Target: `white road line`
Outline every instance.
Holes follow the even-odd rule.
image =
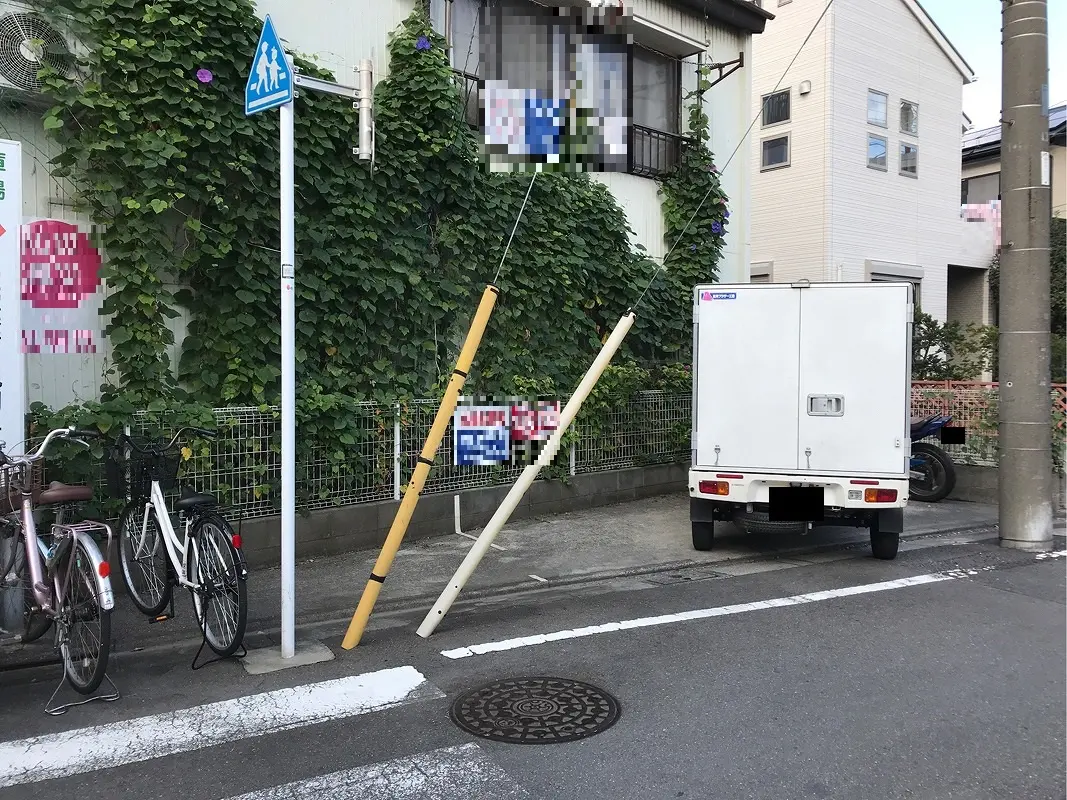
[[[530,574],[527,576],[539,582],[546,583],[550,582],[548,580],[535,574]]]
[[[360,715],[419,700],[445,696],[410,665],[284,689],[114,723],[14,741],[0,743],[0,787],[35,782],[120,766],[346,717]]]
[[[466,744],[343,771],[246,794],[231,800],[360,800],[502,800],[529,800],[530,795],[513,781],[474,744]]]
[[[1037,559],[1041,560],[1050,558],[1054,559],[1063,557],[1067,556],[1067,550],[1062,550],[1060,551],[1056,551],[1041,553],[1036,556]]]
[[[453,660],[488,653],[505,651],[562,640],[580,638],[612,632],[743,613],[759,610],[818,602],[836,598],[903,588],[912,586],[946,581],[963,576],[944,573],[933,573],[900,579],[759,601],[614,622],[574,629],[502,640],[442,651],[442,655]]]

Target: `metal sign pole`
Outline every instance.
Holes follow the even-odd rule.
[[[359,101],[359,145],[354,152],[361,161],[372,160],[373,148],[372,92],[373,86],[371,63],[366,59],[360,62],[360,89],[297,74],[285,53],[281,40],[267,14],[256,48],[245,89],[245,114],[250,115],[278,107],[280,111],[280,236],[281,440],[281,658],[292,659],[295,655],[295,462],[296,458],[295,437],[295,234],[294,181],[295,137],[294,132],[296,87]]]
[[[281,490],[281,656],[290,659],[295,653],[295,308],[294,270],[295,254],[294,167],[295,150],[294,131],[295,103],[291,101],[280,107],[280,235],[281,245],[280,274],[281,310]]]

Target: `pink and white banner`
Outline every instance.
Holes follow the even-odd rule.
[[[45,219],[22,225],[21,237],[22,352],[28,354],[96,354],[102,335],[99,311],[103,300],[103,288],[100,273],[102,259],[99,251],[88,235],[72,223],[55,219]]]

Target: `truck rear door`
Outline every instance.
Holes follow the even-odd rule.
[[[910,287],[906,284],[817,284],[795,293],[800,295],[800,333],[798,465],[802,471],[864,475],[907,475],[906,461],[909,448],[910,337],[911,311]]]
[[[786,285],[743,285],[697,286],[695,301],[694,450],[694,466],[735,470],[792,471],[797,468],[798,416],[797,412],[801,292]]]

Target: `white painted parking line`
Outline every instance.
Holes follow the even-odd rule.
[[[337,772],[310,779],[246,794],[231,800],[356,800],[491,800],[529,800],[530,795],[513,781],[473,743],[460,746],[440,749],[408,757]]]
[[[575,629],[515,638],[441,651],[442,655],[453,660],[488,653],[505,651],[562,640],[580,638],[622,630],[627,630],[737,614],[760,610],[818,602],[843,597],[891,590],[951,580],[959,576],[946,573],[933,573],[912,577],[759,601],[607,623]]]
[[[410,665],[370,673],[272,691],[109,724],[0,743],[0,787],[64,777],[134,763],[329,721],[378,711],[421,700],[445,696]]]

